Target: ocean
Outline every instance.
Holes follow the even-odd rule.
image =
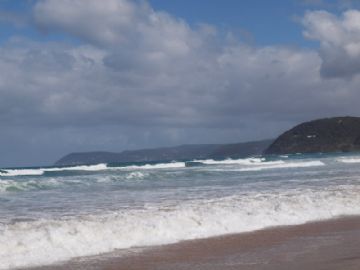
[[[0,169],[0,269],[9,269],[52,264],[66,261],[74,258],[104,254],[120,250],[174,243],[185,240],[205,238],[235,233],[248,232],[274,226],[302,224],[308,222],[360,214],[360,154],[320,154],[306,155],[299,154],[286,156],[257,157],[233,160],[198,160],[179,162],[170,162],[126,164],[101,164],[84,166]]]

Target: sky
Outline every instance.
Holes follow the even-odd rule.
[[[0,0],[0,167],[50,165],[69,152],[92,151],[110,151],[119,152],[123,150],[200,143],[228,143],[273,138],[298,123],[318,118],[349,115],[360,116],[360,2],[348,0],[279,0],[273,1],[251,0],[147,0]]]

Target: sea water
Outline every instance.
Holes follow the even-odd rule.
[[[78,257],[102,254],[122,249],[174,243],[184,240],[202,238],[234,233],[246,232],[273,226],[298,224],[343,216],[360,214],[360,154],[304,155],[299,154],[290,156],[257,157],[233,160],[196,160],[183,162],[123,164],[103,164],[68,167],[20,168],[0,170],[0,269],[7,269],[56,263]]]

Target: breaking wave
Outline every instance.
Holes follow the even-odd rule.
[[[309,221],[333,218],[342,215],[355,215],[360,214],[360,188],[356,186],[340,186],[331,188],[322,188],[317,190],[305,189],[282,191],[278,193],[269,192],[261,193],[254,192],[243,195],[214,199],[208,199],[180,202],[176,205],[153,205],[140,209],[125,210],[103,215],[92,215],[69,218],[51,219],[43,219],[35,221],[26,221],[9,224],[0,224],[0,269],[4,269],[34,265],[48,264],[65,260],[75,257],[99,254],[125,248],[173,243],[188,239],[202,238],[232,233],[251,231],[271,226],[301,224]]]
[[[350,157],[352,158],[348,157],[346,158],[341,158],[337,159],[338,162],[345,163],[360,163],[360,158]]]
[[[299,168],[314,167],[323,166],[326,164],[321,161],[307,161],[303,162],[289,162],[266,164],[265,162],[264,164],[260,166],[243,168],[238,169],[238,171],[258,171],[270,169],[276,169],[295,168]]]
[[[141,169],[147,169],[145,170],[154,169],[164,169],[181,168],[185,168],[185,162],[172,162],[168,163],[163,163],[153,164],[137,165],[133,165],[122,167],[112,167],[112,169],[125,169],[129,170],[136,169],[134,170]]]
[[[1,180],[0,183],[0,192],[15,192],[33,190],[42,190],[54,188],[60,186],[61,184],[60,182],[54,179],[49,179],[45,181],[32,180],[28,181]]]
[[[59,167],[49,168],[27,169],[2,169],[0,172],[0,176],[37,176],[42,175],[46,172],[51,172],[72,171],[100,171],[108,169],[107,164],[98,164],[96,165],[87,165],[68,167]]]
[[[71,171],[75,172],[78,171],[85,171],[92,172],[110,170],[139,170],[162,169],[166,169],[185,168],[185,162],[172,162],[168,163],[151,164],[139,165],[132,165],[124,166],[110,167],[106,164],[87,165],[68,167],[41,168],[35,169],[4,169],[0,170],[0,176],[6,176],[10,177],[17,176],[40,176],[46,173],[56,172]]]
[[[287,161],[282,160],[268,161],[264,158],[248,158],[244,159],[233,159],[221,160],[219,161],[210,159],[206,160],[195,160],[186,164],[189,167],[193,167],[205,165],[233,165],[230,167],[225,167],[220,170],[227,171],[259,171],[269,169],[295,168],[299,168],[320,166],[324,166],[326,164],[321,161],[317,160],[309,161],[295,161],[285,160]]]
[[[41,175],[45,172],[41,169],[2,169],[0,172],[0,176],[28,176],[37,175]]]
[[[192,162],[208,165],[237,165],[235,164],[242,165],[251,165],[258,164],[262,163],[266,161],[265,158],[246,158],[242,159],[236,159],[216,160],[211,159],[201,160],[195,160]]]

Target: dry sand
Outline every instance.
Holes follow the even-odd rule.
[[[353,217],[334,220],[310,223],[302,225],[272,228],[259,231],[199,240],[185,241],[180,243],[144,249],[142,250],[136,249],[125,254],[116,253],[102,256],[75,260],[63,265],[33,268],[37,270],[58,270],[71,269],[78,270],[82,269],[91,270],[175,270],[212,270],[216,269],[227,270],[233,269],[246,270],[354,270],[360,270],[360,217]]]

